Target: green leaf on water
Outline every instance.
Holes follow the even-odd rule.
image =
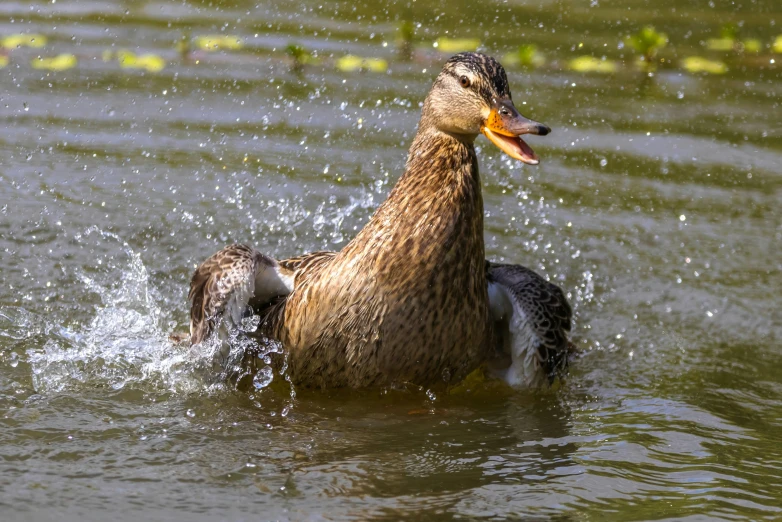
[[[31,68],[54,71],[63,71],[75,67],[77,64],[77,59],[75,55],[71,54],[62,54],[52,57],[40,57],[31,60]]]
[[[759,39],[749,38],[740,41],[738,37],[738,28],[735,24],[729,23],[722,26],[719,38],[710,38],[706,40],[706,48],[713,51],[730,52],[729,51],[759,53],[762,49],[762,43]]]
[[[206,35],[197,37],[194,42],[197,47],[208,52],[213,52],[221,50],[238,50],[244,47],[244,43],[241,37],[234,35]]]
[[[120,67],[126,69],[142,69],[151,72],[160,72],[166,65],[166,61],[160,56],[153,54],[136,55],[136,54],[126,50],[121,50],[117,52],[117,57]]]
[[[709,38],[706,42],[707,49],[715,51],[721,51],[725,52],[734,50],[735,40],[731,38]]]
[[[385,72],[388,68],[388,64],[386,60],[378,58],[364,58],[352,55],[345,55],[337,60],[336,65],[337,69],[344,72],[348,72],[360,70],[366,70],[374,72]]]
[[[433,43],[433,47],[442,52],[450,53],[468,51],[475,51],[480,45],[480,40],[473,38],[456,38],[440,37]]]
[[[591,56],[580,56],[569,61],[567,65],[569,69],[578,72],[590,72],[607,74],[614,73],[618,70],[618,66],[616,62],[609,60],[601,59]]]
[[[682,66],[689,72],[694,73],[723,74],[728,71],[727,65],[723,62],[715,60],[711,60],[697,56],[686,57],[682,62]]]
[[[762,50],[763,46],[762,42],[758,39],[750,38],[742,41],[743,49],[745,52],[754,53],[758,53]]]
[[[42,34],[34,34],[16,34],[3,37],[0,40],[0,47],[7,49],[12,49],[20,47],[41,48],[47,43],[47,38]]]

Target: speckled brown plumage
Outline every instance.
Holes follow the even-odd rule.
[[[206,336],[215,327],[216,322],[226,305],[225,301],[244,284],[244,274],[249,273],[254,274],[262,263],[270,263],[270,259],[249,247],[242,245],[234,245],[233,247],[225,249],[207,259],[194,274],[192,280],[188,298],[191,302],[191,340],[193,344],[201,343]]]
[[[485,358],[489,329],[486,282],[484,270],[483,215],[480,182],[473,146],[449,137],[423,134],[416,138],[405,174],[369,223],[343,250],[330,258],[322,257],[296,278],[296,289],[285,302],[284,312],[273,333],[289,351],[289,368],[296,381],[319,385],[356,387],[405,381],[424,384],[463,377]]]
[[[501,65],[488,56],[465,52],[448,60],[426,99],[417,135],[411,146],[404,172],[389,196],[360,233],[339,252],[319,252],[277,262],[249,248],[235,245],[216,254],[197,269],[191,284],[193,342],[201,341],[222,313],[238,314],[230,307],[231,293],[252,295],[246,300],[263,319],[258,335],[280,340],[287,354],[288,373],[295,384],[310,386],[340,386],[359,387],[407,382],[425,385],[456,382],[495,354],[497,320],[491,316],[483,234],[483,204],[478,166],[473,142],[499,99],[512,108],[507,79]],[[493,117],[509,119],[508,112],[492,113]]]

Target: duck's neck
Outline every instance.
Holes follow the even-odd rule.
[[[383,206],[390,206],[398,210],[401,214],[408,215],[412,218],[434,213],[438,216],[449,216],[474,219],[483,217],[481,188],[477,160],[473,144],[473,138],[461,139],[433,128],[421,128],[417,134],[410,148],[405,170]]]
[[[458,137],[431,127],[423,127],[417,133],[410,148],[406,164],[405,172],[397,184],[395,191],[409,181],[415,181],[431,190],[435,190],[443,183],[447,184],[449,180],[457,181],[461,178],[466,177],[471,178],[478,182],[478,167],[473,142],[475,137],[471,136]]]
[[[387,199],[354,241],[353,245],[362,245],[371,258],[383,258],[381,262],[393,262],[399,260],[436,269],[438,263],[447,263],[459,258],[471,264],[479,260],[482,266],[484,255],[483,228],[483,205],[477,160],[471,136],[463,139],[427,126],[421,126],[410,149],[405,171]]]

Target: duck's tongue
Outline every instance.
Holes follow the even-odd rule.
[[[500,149],[511,157],[519,160],[531,165],[536,165],[540,162],[537,155],[526,142],[517,136],[509,136],[490,131],[492,130],[485,126],[481,130],[485,136]]]

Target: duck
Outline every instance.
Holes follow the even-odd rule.
[[[551,383],[567,367],[572,311],[563,291],[529,268],[518,265],[491,262],[485,258],[483,197],[474,140],[481,134],[511,158],[535,166],[540,158],[520,136],[550,134],[550,127],[522,116],[514,105],[505,70],[497,60],[483,53],[464,52],[447,59],[424,101],[417,132],[411,144],[403,172],[390,193],[361,231],[339,251],[318,251],[279,261],[246,244],[229,245],[199,264],[190,282],[190,341],[193,346],[226,332],[242,330],[243,319],[251,315],[261,318],[256,330],[248,336],[281,344],[285,371],[293,385],[315,388],[361,388],[407,384],[419,386],[455,385],[476,369],[485,368],[493,376],[517,388],[541,387]]]

